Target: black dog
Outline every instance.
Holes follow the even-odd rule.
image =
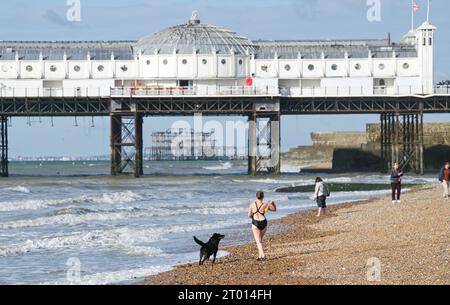
[[[215,262],[219,246],[220,240],[224,238],[226,236],[216,233],[209,239],[210,240],[206,243],[205,243],[199,240],[194,236],[194,238],[195,242],[201,246],[200,253],[200,258],[199,265],[201,265],[213,255],[213,265]]]

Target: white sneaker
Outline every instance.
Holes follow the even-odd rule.
[[[401,200],[397,200],[397,204],[400,204],[401,202]]]
[[[392,204],[395,204],[397,202],[394,200],[393,199]]]

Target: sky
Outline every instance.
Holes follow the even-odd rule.
[[[202,0],[80,0],[81,12],[79,23],[67,21],[68,4],[77,0],[16,0],[3,2],[0,12],[0,40],[137,40],[167,27],[187,22],[193,10],[197,10],[202,22],[223,26],[251,39],[312,39],[385,38],[390,33],[394,41],[398,41],[411,27],[411,0],[228,0],[224,1]],[[109,119],[95,118],[93,128],[91,118],[79,118],[76,125],[74,119],[55,118],[52,125],[48,118],[36,119],[12,119],[10,130],[10,156],[89,156],[109,153]],[[365,123],[378,122],[379,117],[375,115],[291,116],[282,118],[282,151],[293,147],[310,144],[310,132],[315,131],[365,131]],[[437,28],[435,81],[450,79],[450,4],[448,0],[431,0],[430,20]],[[168,129],[177,118],[146,118],[144,125],[144,146],[151,146],[150,132]],[[367,17],[368,3],[381,3],[380,20],[369,21]],[[421,9],[415,16],[416,26],[426,20],[426,0],[416,0]],[[426,115],[425,121],[449,121],[450,115]]]

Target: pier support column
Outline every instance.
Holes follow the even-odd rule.
[[[249,145],[248,168],[249,175],[268,174],[278,175],[281,173],[280,154],[280,112],[274,113],[255,113],[249,116],[249,130],[248,141]]]
[[[122,173],[121,164],[122,154],[121,150],[122,150],[121,146],[122,138],[122,117],[118,115],[112,115],[110,122],[110,136],[111,158],[110,163],[111,173],[112,177]]]
[[[381,115],[381,156],[383,160],[383,164],[384,170],[389,171],[392,167],[394,163],[399,163],[401,168],[406,171],[413,171],[418,174],[424,174],[423,146],[424,141],[423,134],[423,113],[407,113],[403,114],[395,113],[387,113]]]
[[[256,165],[257,161],[257,139],[256,114],[251,114],[248,119],[248,174],[251,175],[256,175],[257,173],[257,169]]]
[[[143,116],[139,114],[136,114],[135,119],[135,170],[134,168],[135,177],[139,177],[143,176],[144,172],[143,171],[143,158],[144,160],[143,153],[144,155],[143,148]]]
[[[0,177],[7,177],[9,176],[8,165],[8,118],[5,116],[0,116],[0,170]]]
[[[133,114],[111,114],[111,133],[110,137],[111,141],[111,175],[115,176],[123,174],[132,174],[136,177],[143,176],[143,115],[135,113]]]

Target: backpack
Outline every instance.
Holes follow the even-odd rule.
[[[324,194],[326,197],[330,197],[331,193],[330,192],[329,187],[327,183],[323,182],[323,190]]]
[[[442,168],[439,174],[438,179],[440,182],[443,182],[445,177],[444,178],[445,174],[445,168]]]

